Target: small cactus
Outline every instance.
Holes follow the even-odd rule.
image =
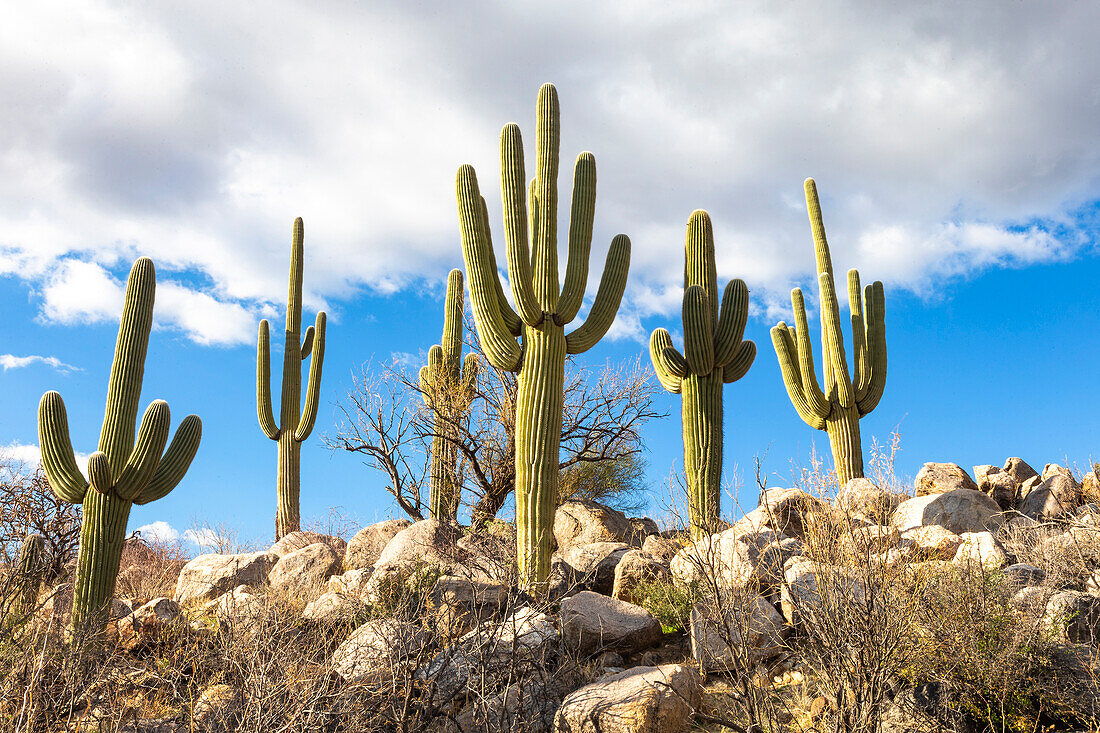
[[[18,590],[17,601],[19,605],[19,611],[25,613],[33,609],[48,561],[46,556],[45,537],[38,534],[28,534],[25,538],[15,559],[14,566],[14,580]]]
[[[521,584],[531,589],[542,585],[549,577],[553,520],[558,491],[565,355],[583,353],[597,343],[613,322],[624,290],[629,265],[630,241],[624,234],[616,236],[611,245],[598,291],[585,323],[567,335],[563,328],[576,318],[586,289],[594,211],[596,175],[594,155],[584,151],[576,159],[564,286],[559,285],[557,248],[558,200],[557,182],[560,129],[558,95],[552,84],[544,84],[539,92],[537,104],[536,175],[527,189],[520,127],[508,123],[501,132],[501,185],[509,278],[518,313],[505,300],[493,251],[485,202],[481,197],[474,168],[465,164],[459,169],[456,182],[463,251],[478,336],[487,360],[498,369],[517,372],[516,453],[517,560]]]
[[[463,309],[464,305],[462,270],[454,269],[449,273],[444,312],[444,322],[441,344],[432,346],[428,355],[428,364],[422,367],[419,373],[420,387],[425,403],[435,415],[431,458],[429,510],[431,518],[445,522],[455,522],[459,503],[461,486],[456,473],[457,451],[455,445],[455,422],[468,411],[477,377],[479,361],[476,354],[468,354],[465,361],[461,361]]]
[[[266,436],[278,444],[276,540],[300,528],[300,446],[313,430],[317,414],[325,345],[326,314],[322,311],[317,314],[315,326],[308,326],[303,338],[300,332],[301,326],[304,247],[304,226],[301,218],[296,218],[293,227],[290,278],[284,348],[280,425],[276,425],[273,412],[271,386],[269,322],[265,319],[260,321],[257,350],[257,407],[259,423]],[[301,408],[301,363],[312,354],[305,404]]]
[[[781,322],[770,331],[788,395],[798,413],[809,426],[828,432],[838,483],[843,487],[850,479],[864,476],[859,420],[876,407],[884,391],[887,363],[884,315],[885,309],[883,285],[879,280],[861,290],[859,273],[854,269],[848,271],[848,294],[851,316],[855,370],[850,377],[843,343],[838,300],[835,289],[831,259],[815,182],[806,178],[805,193],[815,247],[820,295],[825,386],[823,391],[817,380],[802,290],[797,288],[792,291],[795,328]]]
[[[723,457],[723,386],[744,377],[754,360],[757,348],[752,341],[741,341],[748,317],[749,291],[743,280],[735,279],[727,284],[719,308],[713,231],[710,218],[706,211],[697,210],[688,219],[685,248],[685,275],[682,314],[685,347],[683,355],[673,347],[670,333],[664,327],[654,330],[650,342],[650,355],[659,380],[670,392],[682,394],[682,416],[685,466],[689,497],[689,518],[692,534],[696,536],[715,531],[719,514]]]
[[[201,436],[201,420],[193,414],[184,418],[166,451],[165,447],[170,431],[170,410],[165,400],[154,400],[146,410],[135,440],[135,428],[149,336],[152,325],[155,290],[155,267],[149,258],[139,258],[130,273],[108,389],[106,409],[98,449],[88,460],[88,480],[84,477],[76,463],[70,439],[66,409],[60,394],[51,390],[42,397],[37,415],[43,466],[54,494],[63,501],[82,503],[83,513],[75,580],[72,630],[87,626],[92,632],[102,629],[113,596],[131,505],[151,502],[168,494],[180,482],[197,451]]]

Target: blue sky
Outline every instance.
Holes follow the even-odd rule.
[[[440,3],[163,5],[46,2],[22,9],[0,29],[0,88],[10,103],[0,117],[0,299],[6,326],[0,354],[0,445],[33,457],[37,400],[49,388],[63,392],[77,450],[93,451],[100,425],[125,273],[136,255],[150,255],[158,265],[157,327],[150,346],[142,401],[167,398],[176,423],[191,411],[204,418],[203,446],[183,483],[167,498],[133,511],[131,528],[164,521],[180,535],[197,522],[233,526],[243,540],[259,540],[273,531],[275,448],[255,424],[255,326],[261,316],[282,320],[291,219],[306,218],[306,320],[323,307],[331,321],[316,435],[303,448],[303,515],[318,518],[337,505],[361,523],[395,515],[382,478],[350,455],[329,453],[319,437],[334,432],[336,403],[363,362],[424,353],[439,337],[444,277],[461,263],[453,189],[458,164],[475,164],[500,246],[497,141],[501,125],[517,120],[531,143],[535,93],[544,80],[557,83],[562,105],[563,162],[591,149],[600,169],[590,298],[611,236],[625,231],[634,243],[626,302],[608,338],[582,358],[591,367],[638,357],[652,328],[678,330],[684,224],[693,208],[706,208],[714,218],[720,280],[742,276],[752,289],[753,314],[746,333],[761,349],[746,378],[726,388],[726,467],[749,481],[755,455],[779,485],[827,439],[798,419],[784,392],[767,329],[789,314],[789,289],[812,284],[813,253],[801,194],[803,177],[817,178],[838,273],[852,266],[886,284],[889,375],[883,401],[862,423],[865,446],[900,429],[899,474],[913,475],[925,460],[955,461],[967,468],[1019,454],[1034,465],[1099,458],[1095,364],[1100,363],[1097,236],[1100,195],[1100,51],[1091,37],[1100,20],[1096,4],[982,3],[885,11],[871,3],[817,3],[754,11],[710,3],[584,5],[483,4],[472,10]],[[662,394],[658,402],[671,416],[646,428],[649,468],[656,498],[680,455],[679,397]]]

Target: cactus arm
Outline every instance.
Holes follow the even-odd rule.
[[[479,341],[489,361],[494,367],[510,371],[518,370],[522,351],[501,314],[500,305],[503,295],[497,296],[500,286],[488,234],[488,223],[484,216],[484,206],[479,193],[474,168],[464,164],[458,171],[456,185],[464,260]]]
[[[319,394],[322,375],[325,346],[325,338],[327,317],[325,312],[321,311],[317,314],[315,323],[316,335],[314,339],[313,349],[307,386],[305,405],[302,412],[294,437],[299,442],[306,440],[313,430],[319,407]]]
[[[736,381],[742,378],[747,372],[754,362],[757,351],[754,341],[742,341],[733,358],[723,369],[723,382],[728,384]]]
[[[796,320],[794,343],[797,349],[799,367],[803,393],[806,401],[813,413],[824,419],[831,411],[831,405],[819,386],[814,367],[812,346],[810,338],[803,296],[800,289],[796,288],[792,291],[792,304]]]
[[[814,244],[817,269],[818,274],[828,274],[831,281],[833,273],[830,253],[825,232],[820,204],[815,181],[811,178],[807,178],[804,183],[805,195]]]
[[[166,496],[183,478],[197,452],[201,438],[202,424],[200,418],[195,415],[189,415],[181,422],[167,450],[161,458],[156,470],[147,486],[132,500],[136,504],[142,505]]]
[[[444,306],[444,323],[441,344],[449,366],[452,362],[456,369],[461,350],[464,301],[463,278],[462,270],[455,268],[449,273]]]
[[[88,464],[89,488],[102,494],[107,494],[112,488],[114,484],[110,464],[106,454],[100,451],[96,451],[89,458]]]
[[[663,352],[667,349],[674,350],[670,334],[663,328],[658,328],[651,333],[650,343],[650,356],[657,378],[665,389],[674,394],[680,394],[682,386],[682,377],[670,371],[664,357]]]
[[[858,271],[853,269],[848,271],[848,297],[851,316],[853,355],[854,363],[853,367],[852,384],[857,402],[863,399],[869,386],[870,376],[868,361],[868,346],[865,314]]]
[[[525,177],[522,142],[519,127],[512,122],[504,127],[501,134],[501,187],[509,278],[512,291],[520,317],[530,327],[538,327],[544,316],[543,310],[536,298],[532,283],[531,255],[527,240],[528,230],[525,196]]]
[[[683,298],[682,315],[684,330],[684,355],[693,374],[700,376],[710,374],[714,367],[713,325],[711,318],[711,306],[705,290],[696,284],[686,287]]]
[[[694,210],[689,218],[685,241],[685,289],[693,285],[702,287],[710,300],[711,316],[711,324],[715,323],[719,320],[715,252],[712,222],[706,210]]]
[[[476,386],[480,365],[480,360],[476,354],[470,353],[464,359],[461,375],[461,383],[463,391],[472,391]]]
[[[273,413],[272,402],[270,368],[270,337],[268,320],[264,319],[260,321],[257,348],[257,410],[260,427],[268,438],[272,440],[278,440],[281,431],[276,425]]]
[[[425,405],[430,407],[431,401],[429,396],[429,392],[431,385],[431,378],[430,380],[431,371],[429,365],[423,365],[419,371],[418,376],[418,383],[422,399]]]
[[[536,299],[542,310],[548,313],[556,313],[560,286],[558,276],[557,247],[557,179],[559,164],[560,130],[560,111],[557,91],[552,84],[546,83],[540,89],[537,100],[536,119],[536,166],[538,221],[537,239],[533,243],[533,287]]]
[[[565,279],[554,320],[559,325],[564,325],[574,320],[582,303],[587,281],[593,228],[596,187],[596,171],[594,155],[584,151],[578,156],[575,166],[572,205],[570,223],[568,258]]]
[[[823,359],[830,365],[827,380],[828,399],[836,402],[845,409],[850,408],[854,402],[854,394],[851,380],[849,376],[839,316],[839,305],[831,274],[821,273],[819,279],[822,306],[821,313],[823,323],[824,349]]]
[[[136,443],[121,474],[117,475],[114,488],[120,498],[130,501],[145,488],[156,471],[170,431],[170,410],[166,401],[156,399],[147,409],[139,428]]]
[[[493,247],[486,203],[483,197],[479,196],[480,202],[480,227],[485,237],[491,270],[494,276],[492,282],[496,300],[501,317],[509,333],[518,337],[523,331],[524,323],[508,301],[501,285]]]
[[[300,356],[303,361],[309,356],[312,350],[315,333],[315,328],[311,324],[306,330],[303,337],[303,341],[300,350]]]
[[[65,405],[61,395],[55,391],[49,391],[44,394],[40,401],[38,412],[38,427],[41,461],[47,475],[51,490],[59,499],[72,503],[80,503],[85,495],[88,485],[76,462],[71,442]]]
[[[291,263],[288,291],[288,298],[286,322],[286,331],[297,334],[301,328],[304,246],[304,224],[302,218],[298,216],[293,223]]]
[[[825,418],[816,411],[807,398],[802,380],[794,338],[785,323],[781,322],[770,330],[772,339],[787,392],[796,411],[807,424],[816,429],[825,429]]]
[[[872,411],[877,405],[884,391],[887,371],[887,353],[884,316],[885,306],[883,287],[881,281],[876,281],[873,285],[867,286],[865,294],[865,309],[868,316],[868,346],[870,379],[867,392],[858,403],[860,414],[864,415]]]
[[[142,257],[135,262],[130,272],[109,383],[105,415],[98,448],[107,455],[115,475],[120,473],[134,445],[134,426],[137,416],[150,330],[152,326],[155,291],[155,268],[150,258]]]
[[[748,316],[749,294],[747,286],[743,280],[735,279],[728,282],[722,297],[721,310],[714,333],[714,367],[725,367],[741,347]]]
[[[631,242],[625,234],[619,234],[613,240],[607,256],[599,288],[591,309],[584,323],[566,337],[567,354],[576,354],[585,352],[601,339],[614,321],[624,291],[629,269]]]
[[[528,188],[529,236],[529,241],[532,245],[530,265],[533,271],[534,265],[534,254],[533,244],[537,241],[539,228],[539,217],[537,187],[537,179],[531,178]]]

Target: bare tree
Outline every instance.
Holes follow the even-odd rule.
[[[6,563],[11,563],[27,535],[36,534],[45,538],[45,549],[48,563],[46,580],[59,576],[65,565],[74,557],[79,542],[80,522],[80,505],[62,501],[55,496],[40,465],[36,465],[32,468],[11,457],[0,457],[0,558]]]
[[[417,520],[425,516],[430,444],[436,437],[452,442],[458,456],[457,478],[476,527],[496,516],[515,489],[515,404],[517,387],[514,374],[486,367],[478,373],[469,410],[444,410],[433,414],[424,403],[425,388],[438,391],[439,385],[423,385],[409,366],[396,361],[377,367],[366,366],[338,407],[343,416],[334,436],[325,436],[329,447],[363,454],[366,464],[386,474],[389,490],[404,513]],[[641,489],[641,426],[651,418],[663,416],[652,404],[657,389],[653,376],[639,361],[594,372],[567,361],[560,466],[575,480],[565,481],[572,494],[632,508],[638,503],[627,496]],[[620,467],[626,474],[597,488],[592,480],[611,467]]]

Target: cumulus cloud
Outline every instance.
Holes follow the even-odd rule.
[[[116,318],[121,268],[139,254],[207,283],[162,297],[161,323],[205,344],[244,344],[257,313],[284,295],[290,218],[305,216],[307,307],[369,288],[385,294],[460,263],[452,181],[459,163],[475,163],[500,248],[497,135],[504,121],[519,120],[531,153],[534,98],[539,82],[554,80],[562,96],[563,169],[582,148],[596,152],[600,178],[590,288],[594,293],[607,244],[617,231],[630,233],[634,246],[626,309],[612,336],[637,337],[636,317],[677,311],[684,223],[693,208],[707,208],[714,217],[720,278],[743,277],[770,311],[813,268],[800,182],[808,174],[818,178],[837,270],[858,265],[865,276],[924,293],[933,280],[963,277],[986,268],[1062,260],[1096,247],[1079,214],[1100,200],[1100,141],[1095,134],[1098,99],[1090,69],[1100,65],[1097,4],[1006,4],[994,0],[950,6],[800,3],[760,8],[711,2],[606,4],[567,2],[554,7],[407,3],[315,4],[276,0],[260,12],[238,3],[221,7],[218,25],[173,5],[49,1],[20,5],[0,28],[0,92],[11,102],[0,116],[0,213],[4,218],[0,273],[27,278],[42,296],[42,318],[63,323]],[[562,201],[568,200],[569,172],[562,170]]]
[[[10,354],[0,354],[0,366],[4,371],[27,367],[37,363],[44,364],[62,373],[66,373],[74,371],[80,371],[79,368],[61,361],[58,357],[37,355],[17,356]]]
[[[0,456],[8,457],[27,465],[37,465],[41,460],[41,450],[37,444],[26,444],[18,442],[13,442],[0,447]],[[73,454],[77,465],[83,470],[87,463],[91,453],[83,453],[78,451]]]
[[[207,528],[201,529],[188,529],[181,532],[165,521],[159,520],[136,528],[135,532],[145,539],[154,541],[171,543],[182,540],[201,548],[213,547],[218,543],[219,539],[215,531]]]

